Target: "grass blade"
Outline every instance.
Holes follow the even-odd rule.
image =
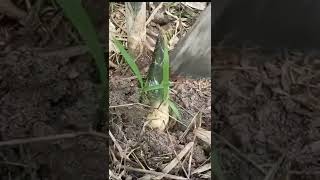
[[[162,83],[164,88],[163,91],[163,97],[165,101],[169,99],[169,84],[170,86],[169,79],[169,57],[167,43],[168,42],[165,34],[163,34],[164,42],[164,49],[163,70],[163,74]]]
[[[146,87],[144,88],[144,92],[155,90],[163,89],[164,88],[162,84],[158,84],[160,85],[155,85]]]
[[[169,105],[169,106],[172,111],[176,116],[179,121],[181,118],[180,112],[178,108],[174,102],[170,100],[168,101]]]
[[[57,0],[58,3],[62,8],[65,13],[65,14],[71,21],[76,28],[88,47],[90,54],[92,55],[94,59],[99,72],[99,76],[102,84],[103,91],[102,96],[102,100],[103,106],[106,106],[107,79],[108,70],[105,61],[104,53],[103,49],[100,45],[97,34],[89,17],[87,14],[85,9],[83,8],[80,0]]]
[[[138,80],[142,89],[144,87],[144,85],[143,81],[142,76],[138,68],[138,67],[134,61],[132,57],[125,49],[119,41],[115,39],[113,39],[114,42],[116,46],[127,63]]]

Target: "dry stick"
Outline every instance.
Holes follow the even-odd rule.
[[[206,130],[200,127],[194,130],[194,132],[195,136],[197,137],[211,146],[211,131]]]
[[[197,174],[207,171],[211,169],[211,163],[208,163],[194,170],[191,174],[191,175],[196,174]]]
[[[102,133],[97,132],[93,131],[88,131],[84,132],[81,132],[69,133],[54,135],[40,137],[28,138],[17,139],[6,141],[0,141],[0,147],[5,146],[10,146],[24,144],[40,142],[45,141],[49,141],[63,139],[71,138],[75,138],[79,136],[91,136],[100,137],[106,139],[108,139],[108,136]]]
[[[113,135],[109,129],[109,135],[111,139],[114,143],[119,152],[121,157],[119,170],[120,170],[122,162],[126,160],[127,157],[125,152],[123,150],[118,142]]]
[[[118,68],[118,66],[116,64],[109,60],[109,66],[114,68]]]
[[[126,30],[127,29],[125,29],[114,20],[112,16],[110,18],[112,22],[113,23],[118,27],[124,32],[127,34],[128,34]]]
[[[150,108],[151,106],[140,103],[130,103],[128,104],[116,105],[112,105],[108,107],[111,108],[127,107],[130,106],[139,105],[145,107]]]
[[[193,125],[195,121],[198,116],[199,112],[196,112],[198,113],[194,116],[193,117],[190,123],[187,128],[179,138],[180,142],[184,137],[185,139],[185,137],[188,133],[192,127],[192,125]]]
[[[281,166],[282,162],[284,162],[285,158],[286,158],[286,154],[284,154],[284,156],[283,154],[270,170],[266,176],[265,176],[264,180],[270,180],[274,179],[274,177]]]
[[[123,158],[125,158],[126,162],[128,162],[132,164],[134,166],[140,166],[140,164],[136,162],[135,162],[126,156]],[[124,157],[119,154],[121,153],[120,152],[116,152],[116,154],[115,155],[120,158]],[[120,161],[117,162],[122,163]]]
[[[169,173],[173,168],[174,167],[178,164],[183,157],[188,153],[193,146],[194,144],[194,142],[191,142],[187,144],[184,148],[177,156],[177,157],[172,160],[162,171],[165,173]]]
[[[245,160],[250,163],[256,168],[264,175],[268,174],[267,173],[264,169],[257,164],[257,163],[250,159],[242,153],[234,146],[226,139],[221,136],[218,134],[214,132],[212,133],[215,135],[228,146],[234,151],[235,151],[237,155],[238,153],[238,156],[244,160]]]
[[[162,2],[157,6],[158,7],[154,9],[152,13],[149,17],[148,20],[147,20],[145,25],[147,26],[151,21],[153,19],[154,19],[155,14],[157,13],[159,9],[163,6],[163,2]]]
[[[109,179],[111,177],[117,180],[121,180],[121,178],[117,176],[109,169]]]
[[[109,129],[109,135],[111,138],[111,139],[114,143],[116,147],[120,153],[121,156],[125,156],[124,152],[122,148],[113,135]]]
[[[6,161],[0,161],[0,164],[10,165],[15,166],[29,168],[29,166],[21,163],[12,162]]]
[[[141,167],[141,162],[139,162],[139,164],[133,161],[129,158],[130,154],[134,152],[135,149],[134,148],[131,152],[130,151],[128,155],[126,155],[118,142],[115,138],[110,130],[109,131],[109,135],[111,139],[114,143],[117,149],[118,149],[118,153],[120,153],[116,155],[120,156],[121,160],[121,162],[119,162],[121,165],[123,160],[125,164],[127,161],[135,165],[140,165]],[[124,135],[125,140],[127,141],[126,137]]]
[[[188,168],[188,172],[187,176],[190,180],[191,172],[191,165],[193,157],[194,147],[193,145],[190,151],[189,161]],[[195,142],[195,137],[194,140]]]
[[[178,154],[177,153],[173,148],[173,151],[175,156],[176,156],[170,163],[166,165],[162,171],[162,172],[167,173],[169,173],[177,164],[178,162],[184,172],[187,177],[188,175],[188,174],[183,165],[184,162],[181,162],[181,159],[185,156],[187,156],[187,154],[190,150],[190,147],[189,150],[184,153],[183,151],[188,147],[188,143],[183,150]],[[192,149],[195,141],[195,137],[194,140],[191,142],[189,144],[192,143],[193,143],[192,147],[191,147]],[[169,136],[170,143],[173,144],[173,143],[170,138]],[[158,177],[158,179],[162,179],[163,177],[159,176],[161,177]],[[168,129],[167,131],[167,135],[169,135]],[[175,165],[174,161],[178,161],[177,162]],[[183,157],[178,157],[181,156]]]
[[[123,168],[129,171],[133,171],[147,174],[151,174],[157,176],[161,176],[172,179],[179,180],[189,180],[186,178],[182,177],[169,174],[165,174],[165,173],[158,172],[147,170],[135,168],[130,167],[126,166],[123,166]]]

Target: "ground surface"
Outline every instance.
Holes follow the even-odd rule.
[[[221,138],[215,138],[222,166],[227,179],[247,180],[252,179],[263,179],[274,167],[276,176],[270,179],[311,180],[320,179],[319,168],[320,137],[319,100],[320,95],[319,72],[320,63],[319,54],[308,52],[304,53],[296,50],[290,50],[286,53],[276,52],[272,53],[255,49],[247,49],[215,48],[213,56],[216,62],[213,66],[216,70],[214,75],[216,80],[214,98],[215,131],[219,134]],[[278,161],[280,166],[275,166]]]
[[[9,18],[1,14],[0,19],[0,50],[0,145],[0,179],[32,180],[49,179],[55,180],[66,179],[86,179],[97,180],[106,179],[106,150],[105,139],[89,136],[80,136],[76,138],[68,138],[62,133],[70,133],[69,136],[73,136],[76,131],[87,131],[90,127],[96,131],[101,115],[98,110],[98,76],[94,63],[88,55],[84,55],[83,47],[72,48],[68,50],[61,47],[74,47],[81,41],[74,29],[57,9],[52,8],[52,5],[44,3],[38,15],[32,8],[27,11],[30,17],[22,19]],[[2,141],[16,142],[17,138],[45,137],[49,135],[59,140],[51,141],[45,139],[40,142],[36,142],[19,145],[5,146]],[[27,9],[22,2],[16,6],[24,10]],[[28,23],[18,23],[29,18]]]
[[[130,159],[136,163],[128,162],[124,164],[137,166],[138,162],[141,161],[143,165],[151,170],[161,171],[175,156],[174,152],[178,153],[190,142],[194,142],[194,135],[191,131],[186,137],[180,139],[186,129],[184,126],[177,124],[164,133],[160,133],[155,130],[150,130],[147,127],[143,133],[143,127],[148,109],[139,105],[129,105],[134,103],[138,103],[139,97],[136,81],[124,76],[112,76],[110,79],[110,98],[109,100],[110,106],[117,106],[114,108],[110,108],[110,112],[109,127],[115,138],[122,148],[125,154],[131,152]],[[190,121],[197,112],[202,112],[203,128],[210,130],[211,122],[211,88],[210,81],[192,81],[188,80],[188,82],[178,81],[174,89],[179,94],[175,98],[177,103],[182,106],[181,111],[183,114],[182,120]],[[202,142],[196,141],[197,143],[194,147],[193,151],[191,171],[205,163],[210,162],[210,147]],[[119,161],[117,163],[117,157],[111,157],[114,163],[108,167],[116,172]],[[178,167],[169,174],[184,175],[182,169]],[[112,143],[110,147],[111,154],[115,154],[120,153],[118,149],[114,148]],[[140,174],[128,173],[128,176],[135,178],[142,177],[145,173]],[[188,170],[188,165],[184,167]],[[193,178],[197,178],[196,174]],[[124,107],[119,106],[124,104]]]
[[[185,125],[178,123],[172,124],[168,130],[162,133],[144,126],[146,116],[148,109],[139,103],[139,94],[137,86],[137,81],[126,64],[122,63],[123,59],[112,53],[108,58],[114,66],[110,67],[109,78],[109,94],[110,114],[109,123],[110,133],[115,137],[109,145],[109,157],[111,162],[109,167],[114,179],[117,177],[137,179],[143,177],[147,179],[156,172],[160,172],[185,148],[191,143],[194,143],[191,157],[189,152],[169,173],[170,174],[182,177],[189,177],[192,179],[208,179],[210,176],[210,171],[204,171],[200,173],[188,174],[198,168],[210,162],[210,146],[198,139],[196,139],[192,128],[185,136],[186,125],[195,117],[197,113],[201,113],[201,119],[203,128],[209,130],[211,126],[211,80],[193,80],[180,78],[170,79],[175,83],[172,89],[171,96],[179,106],[182,116],[181,120]],[[125,33],[122,34],[119,27],[125,27],[125,22],[117,13],[121,14],[124,7],[120,4],[114,4],[114,13],[110,16],[118,32],[117,37],[125,37]],[[153,59],[153,55],[147,48],[146,51],[137,61],[137,63],[143,73],[147,72],[148,67]],[[169,20],[164,26],[174,29],[176,24]],[[135,168],[135,170],[122,171],[124,166],[129,166]],[[147,29],[153,29],[152,23],[158,23],[153,21]],[[136,172],[140,169],[145,169],[147,172]],[[121,154],[125,154],[127,158],[121,157]]]

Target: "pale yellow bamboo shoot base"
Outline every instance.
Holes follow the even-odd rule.
[[[168,103],[164,103],[160,104],[161,103],[157,103],[153,105],[154,110],[153,108],[151,111],[147,116],[148,125],[153,129],[157,129],[161,131],[164,131],[168,124],[170,116],[169,115],[169,107]]]

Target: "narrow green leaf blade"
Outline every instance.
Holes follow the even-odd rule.
[[[83,8],[80,0],[57,0],[58,4],[62,7],[65,14],[71,21],[78,31],[79,33],[86,43],[87,46],[96,63],[97,68],[98,68],[100,80],[102,81],[102,87],[104,91],[102,94],[103,102],[103,106],[106,106],[107,79],[108,70],[105,61],[103,48],[100,45],[97,34],[89,17],[87,14],[85,9]]]
[[[113,40],[113,41],[120,52],[121,54],[124,58],[127,63],[138,80],[142,89],[144,87],[144,85],[143,81],[142,76],[138,68],[138,67],[134,61],[134,60],[130,54],[129,54],[118,40],[114,39]]]
[[[168,42],[165,34],[163,34],[164,38],[164,51],[163,68],[163,81],[162,81],[164,89],[163,92],[164,100],[170,99],[169,98],[169,84],[170,86],[169,79],[169,57],[167,43]]]
[[[145,87],[144,92],[155,90],[163,89],[164,88],[162,84],[158,84],[160,85],[156,85]]]
[[[174,102],[170,100],[168,101],[169,105],[169,106],[174,114],[175,114],[178,120],[181,120],[181,117],[180,112],[178,108]]]

